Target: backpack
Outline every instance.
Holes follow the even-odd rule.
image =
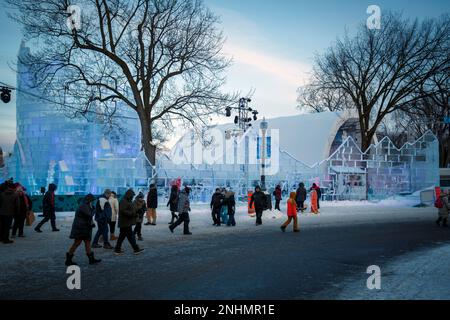
[[[100,197],[97,201],[95,208],[95,220],[98,221],[104,221],[111,218],[109,216],[111,212],[111,207],[108,201],[107,200],[104,206],[104,208],[102,211],[100,204],[100,199],[101,199]]]
[[[435,204],[434,204],[436,208],[441,209],[444,207],[444,204],[441,197],[438,197],[435,202]]]

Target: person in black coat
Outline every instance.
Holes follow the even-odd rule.
[[[224,199],[224,195],[222,193],[221,189],[217,188],[215,192],[212,197],[210,205],[212,212],[213,225],[216,226],[221,226],[221,211]]]
[[[65,266],[77,265],[73,260],[75,252],[83,241],[85,245],[86,254],[89,259],[89,264],[95,264],[101,262],[101,260],[95,259],[94,254],[91,249],[92,230],[94,226],[93,217],[95,212],[94,203],[96,199],[92,194],[88,194],[83,200],[81,204],[76,211],[70,235],[70,239],[74,239],[74,243],[66,254],[66,259]]]
[[[256,213],[256,224],[257,226],[262,225],[262,214],[266,205],[266,195],[262,192],[260,187],[258,185],[255,189],[255,191],[251,197],[250,206],[251,207],[254,205]]]
[[[179,197],[178,187],[177,185],[173,185],[171,189],[171,191],[168,203],[167,202],[167,207],[169,207],[171,212],[172,218],[170,223],[168,224],[170,225],[174,224],[175,220],[179,219],[178,218],[178,216],[176,213],[178,209],[178,195]]]
[[[142,226],[146,209],[146,204],[144,199],[144,195],[141,191],[133,202],[134,209],[135,209],[137,214],[136,223],[135,227],[133,231],[133,236],[135,237],[137,236],[138,241],[143,241],[142,230]]]
[[[307,191],[305,187],[304,183],[300,183],[299,186],[299,187],[296,192],[296,196],[297,208],[298,211],[304,212],[304,202],[306,201],[307,195]]]
[[[29,196],[25,192],[25,188],[19,184],[16,184],[17,203],[17,207],[14,216],[14,222],[12,230],[12,237],[15,237],[18,230],[18,237],[23,239],[24,235],[24,227],[26,218],[32,208],[32,202]]]
[[[227,196],[228,215],[228,219],[227,226],[231,226],[235,227],[236,226],[235,215],[235,204],[236,206],[235,196],[234,192],[230,191],[228,191],[226,196]]]
[[[282,199],[282,193],[281,186],[279,185],[277,185],[273,193],[273,194],[275,198],[276,203],[275,204],[275,210],[277,210],[281,211],[280,207],[280,203]]]
[[[46,223],[51,220],[52,231],[55,232],[61,231],[56,227],[55,200],[55,192],[57,188],[58,187],[54,184],[50,184],[48,190],[45,194],[43,200],[43,211],[44,219],[36,226],[35,231],[39,233],[41,233],[41,227]]]
[[[158,198],[157,189],[155,184],[151,184],[150,187],[149,192],[147,196],[147,223],[144,225],[148,226],[149,225],[156,226],[156,222],[157,216],[156,210],[158,207]]]
[[[0,194],[0,212],[1,234],[1,241],[5,244],[11,244],[15,242],[9,239],[9,234],[11,227],[14,215],[16,213],[18,200],[17,199],[17,195],[15,191],[15,186],[12,184],[8,184],[6,190]]]

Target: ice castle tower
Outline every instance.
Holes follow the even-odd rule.
[[[138,120],[133,118],[133,110],[124,109],[115,116],[120,118],[121,130],[105,130],[104,126],[93,116],[89,121],[81,118],[73,119],[68,117],[54,105],[43,99],[43,95],[38,88],[33,87],[30,73],[26,66],[20,62],[30,54],[30,49],[22,42],[19,54],[17,84],[17,138],[12,156],[8,163],[8,174],[24,185],[30,193],[39,193],[42,187],[46,187],[50,183],[57,183],[59,194],[84,194],[89,193],[100,194],[106,187],[120,192],[129,187],[134,187],[137,181],[142,181],[146,179],[146,171],[142,168],[143,161],[140,157],[140,128]]]

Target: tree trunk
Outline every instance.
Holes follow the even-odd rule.
[[[152,134],[151,123],[149,117],[145,115],[140,114],[139,116],[141,125],[141,140],[142,148],[148,160],[153,168],[156,164],[156,147],[152,142]]]

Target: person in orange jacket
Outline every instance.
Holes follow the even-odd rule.
[[[287,210],[288,220],[281,226],[281,230],[285,233],[286,229],[292,221],[293,219],[294,221],[294,232],[298,232],[300,231],[298,227],[297,207],[296,198],[296,192],[290,192],[290,197],[287,201]]]
[[[311,213],[318,214],[319,214],[318,205],[318,193],[316,189],[314,188],[312,188],[310,193],[311,201]]]

